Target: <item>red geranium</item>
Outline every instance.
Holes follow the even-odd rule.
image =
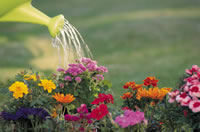
[[[97,106],[96,108],[92,110],[91,114],[91,118],[98,120],[100,120],[109,113],[107,106],[108,105],[102,104],[100,104],[98,108]]]
[[[155,77],[148,77],[144,80],[142,81],[144,81],[144,85],[147,86],[153,85],[151,86],[155,87],[157,86],[158,79],[157,81]]]
[[[110,94],[105,94],[101,93],[97,96],[99,97],[95,99],[91,104],[96,104],[97,105],[101,103],[112,103],[112,105],[114,100],[112,95]]]

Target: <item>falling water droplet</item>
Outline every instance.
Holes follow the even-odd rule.
[[[52,40],[52,46],[56,48],[57,48],[58,52],[58,59],[59,57],[58,67],[62,67],[66,68],[68,65],[68,64],[76,62],[74,61],[83,57],[87,57],[92,58],[92,54],[90,50],[80,34],[76,28],[72,25],[65,19],[65,21],[63,29],[60,30],[60,34],[59,34],[54,38]],[[60,46],[62,49],[64,54],[62,58],[61,53]],[[61,61],[63,58],[63,62]]]

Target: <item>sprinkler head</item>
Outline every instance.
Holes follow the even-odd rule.
[[[64,17],[61,13],[61,15],[59,15],[55,17],[51,18],[50,23],[49,21],[48,28],[50,33],[53,38],[57,37],[55,36],[59,34],[61,29],[63,28],[64,24]]]

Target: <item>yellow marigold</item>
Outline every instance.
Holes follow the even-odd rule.
[[[64,94],[57,93],[56,92],[54,96],[53,94],[53,98],[55,98],[58,102],[63,103],[71,103],[74,99],[75,101],[75,97],[73,95],[69,94],[66,94],[64,97]]]
[[[37,80],[37,79],[36,75],[24,75],[24,79],[27,80],[31,80],[31,79],[35,81]]]
[[[132,94],[129,92],[127,92],[122,95],[124,96],[119,96],[123,99],[132,98]]]
[[[23,96],[23,94],[28,94],[28,89],[27,85],[26,85],[22,82],[16,81],[16,82],[12,84],[9,88],[9,91],[14,92],[13,96],[17,99],[20,98],[24,97]]]
[[[52,92],[52,89],[56,89],[56,85],[51,81],[53,80],[49,80],[45,79],[40,81],[42,82],[38,84],[38,86],[42,86],[44,89],[45,90],[49,91],[47,92],[50,93]]]
[[[171,91],[171,88],[163,88],[159,89],[158,87],[153,87],[155,88],[149,88],[149,90],[143,89],[138,90],[137,95],[136,95],[138,100],[139,100],[143,97],[146,98],[150,98],[160,100],[162,100],[164,96],[166,96],[167,93]]]

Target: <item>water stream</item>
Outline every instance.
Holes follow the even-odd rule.
[[[59,34],[54,38],[52,39],[52,43],[53,47],[57,48],[58,52],[58,54],[59,62],[58,67],[62,67],[66,68],[70,63],[74,63],[76,59],[80,59],[83,57],[87,57],[92,58],[92,54],[86,43],[84,41],[82,37],[76,28],[72,25],[65,19],[65,21],[63,29],[61,29]],[[63,52],[63,57],[62,55]]]

